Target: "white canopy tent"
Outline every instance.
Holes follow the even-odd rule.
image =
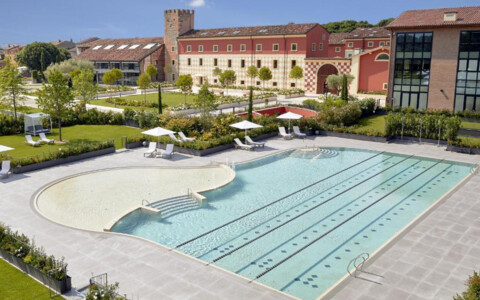
[[[52,131],[52,121],[50,117],[50,115],[43,113],[35,113],[31,114],[28,114],[24,115],[24,120],[25,134],[32,134],[36,136],[40,133],[48,133]],[[50,129],[46,128],[46,130],[43,126],[43,120],[45,119],[49,119]]]

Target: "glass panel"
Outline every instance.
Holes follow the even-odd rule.
[[[478,52],[470,52],[469,54],[469,58],[474,59],[478,59],[480,55],[480,53]]]
[[[401,85],[394,85],[394,91],[400,91],[401,89]]]
[[[422,58],[422,52],[414,52],[414,53],[413,57],[416,58]]]
[[[401,84],[402,83],[402,79],[400,78],[395,78],[394,81],[395,84]]]
[[[471,71],[477,71],[478,67],[478,60],[476,60],[470,59],[468,65],[468,70]]]
[[[470,38],[470,42],[475,43],[476,43],[480,42],[480,32],[471,32]]]
[[[462,52],[464,51],[460,52],[460,58],[465,58],[463,59],[468,58],[468,52]]]
[[[412,92],[419,92],[420,90],[420,86],[412,86],[411,89]]]
[[[470,38],[470,32],[463,31],[465,32],[461,32],[461,43],[469,42]]]
[[[402,97],[401,106],[404,108],[409,106],[409,95],[411,94],[407,93],[402,93]]]
[[[466,98],[465,105],[465,109],[468,110],[473,111],[474,109],[474,99],[476,99],[472,96],[467,96]]]
[[[423,54],[423,58],[431,58],[431,52],[424,52]]]
[[[428,95],[425,93],[421,93],[419,97],[419,104],[418,108],[421,109],[426,109],[427,107],[427,103]]]
[[[457,87],[465,87],[466,85],[466,80],[459,80],[461,79],[457,80]]]
[[[477,74],[477,72],[468,72],[467,75],[467,80],[476,80]]]
[[[465,94],[475,94],[475,88],[466,88],[465,90]]]
[[[463,87],[457,87],[456,92],[458,94],[464,94],[465,92],[465,88]]]
[[[465,71],[467,68],[467,62],[469,61],[465,60],[460,60],[458,64],[458,70],[461,71]]]
[[[403,43],[405,38],[405,34],[401,33],[397,35],[397,43]]]
[[[405,58],[412,58],[413,57],[413,53],[411,52],[405,52],[404,55]]]
[[[398,57],[396,58],[403,58],[404,56],[404,52],[398,52],[396,56]]]
[[[476,86],[477,81],[472,80],[468,80],[467,79],[466,84],[465,86],[469,88],[473,88],[471,87],[475,88]]]
[[[465,72],[458,72],[458,76],[457,74],[458,79],[466,80],[464,79],[466,79],[467,73]]]
[[[420,45],[423,41],[423,33],[415,33],[415,43],[420,43]]]
[[[463,111],[464,103],[464,96],[462,95],[457,95],[455,99],[455,111]]]
[[[414,35],[416,34],[413,33],[407,33],[406,36],[405,42],[408,43],[412,43],[414,39]]]
[[[480,88],[477,88],[476,93],[476,95],[480,95]]]
[[[393,97],[393,105],[394,107],[398,107],[400,106],[401,94],[400,92],[394,92]]]
[[[420,89],[421,92],[428,92],[428,86],[421,86]]]
[[[411,93],[410,96],[410,107],[417,108],[418,104],[418,94],[416,93]]]
[[[410,86],[408,85],[403,85],[402,87],[402,91],[406,91],[409,92],[410,90]]]
[[[431,43],[432,41],[432,33],[425,33],[424,36],[424,42],[427,43]]]

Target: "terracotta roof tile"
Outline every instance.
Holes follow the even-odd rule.
[[[120,39],[105,39],[97,40],[89,44],[90,48],[81,53],[75,57],[77,59],[95,61],[139,61],[157,50],[163,46],[163,37],[154,37],[152,38],[142,38]],[[132,45],[138,45],[136,47]]]
[[[88,38],[83,40],[76,43],[77,45],[81,45],[88,44],[100,39],[101,38],[95,37],[90,37]]]
[[[386,27],[387,29],[422,27],[428,27],[472,25],[480,25],[480,5],[475,7],[440,8],[439,9],[419,10],[412,10],[403,12],[401,15],[388,25]],[[444,21],[444,13],[448,12],[457,12],[457,17],[456,21]]]
[[[390,38],[391,34],[390,31],[383,27],[373,27],[371,28],[358,28],[352,31],[347,35],[346,39],[352,39],[371,38]]]
[[[197,38],[220,37],[245,36],[254,36],[277,35],[286,35],[305,34],[319,23],[296,24],[294,23],[290,23],[285,25],[272,25],[262,26],[240,27],[223,28],[209,29],[191,30],[185,33],[179,37],[179,39],[186,38]]]
[[[333,45],[344,44],[345,44],[345,38],[351,33],[331,33],[329,36],[329,44]]]

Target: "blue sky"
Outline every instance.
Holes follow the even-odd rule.
[[[390,0],[345,0],[341,1],[323,0],[298,0],[294,1],[280,0],[275,1],[261,0],[93,0],[0,0],[2,15],[0,22],[0,45],[11,43],[26,44],[35,41],[47,41],[71,39],[78,41],[91,36],[106,38],[163,36],[163,13],[164,9],[181,8],[195,9],[195,28],[212,28],[240,26],[284,24],[290,22],[301,23],[318,22],[319,24],[346,19],[365,20],[375,24],[381,19],[398,16],[403,10],[461,6],[471,6],[480,5],[480,0],[404,0],[400,1]]]

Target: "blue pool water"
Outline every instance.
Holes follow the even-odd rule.
[[[237,165],[235,180],[222,188],[206,193],[207,201],[199,206],[187,204],[164,215],[135,211],[118,222],[111,231],[131,234],[155,241],[231,271],[302,299],[315,299],[342,278],[351,259],[362,253],[372,253],[397,233],[433,203],[469,174],[473,166],[468,164],[372,151],[341,148],[289,151],[241,165]]]

